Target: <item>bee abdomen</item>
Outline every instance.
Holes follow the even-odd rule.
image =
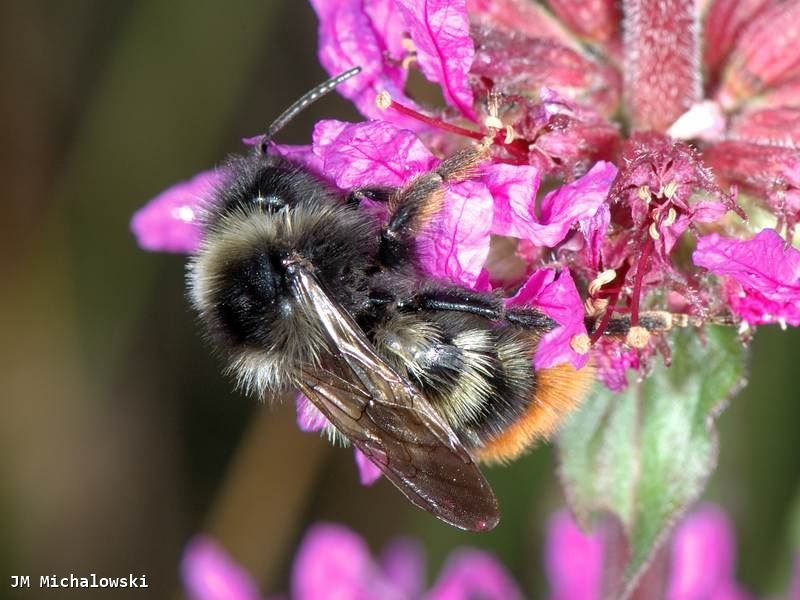
[[[533,358],[539,336],[512,326],[499,326],[482,317],[441,312],[396,315],[375,332],[376,347],[404,375],[418,386],[432,405],[447,421],[476,459],[486,462],[502,462],[514,459],[538,440],[550,436],[564,416],[580,402],[593,378],[590,368],[577,371],[567,365],[539,371],[534,371]]]

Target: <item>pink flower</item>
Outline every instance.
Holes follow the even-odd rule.
[[[688,515],[678,525],[670,541],[668,575],[662,589],[645,588],[647,575],[643,575],[640,586],[651,597],[663,597],[671,600],[746,600],[750,597],[735,580],[735,543],[732,526],[722,510],[712,505],[703,505]],[[620,538],[601,528],[589,533],[583,533],[566,513],[562,512],[554,516],[550,522],[545,552],[545,565],[553,600],[600,600],[608,594],[604,586],[613,585],[613,573],[620,567],[611,562],[621,549],[614,546]]]
[[[355,124],[329,120],[318,122],[314,132],[313,153],[320,159],[323,173],[342,189],[376,186],[401,187],[415,176],[436,166],[439,162],[414,133],[383,121],[371,121]]]
[[[800,251],[785,242],[774,230],[765,229],[748,241],[721,237],[717,234],[711,234],[699,239],[693,258],[695,264],[704,267],[716,275],[728,278],[727,292],[731,308],[751,325],[774,323],[800,325]]]
[[[474,51],[464,1],[429,0],[422,4],[408,0],[373,0],[369,2],[328,0],[312,0],[319,19],[320,45],[320,61],[332,75],[357,65],[363,67],[362,75],[342,86],[342,93],[353,101],[365,117],[380,117],[380,112],[374,103],[378,92],[387,91],[397,100],[410,104],[403,91],[408,71],[401,66],[404,60],[415,60],[429,81],[441,84],[446,100],[468,117],[474,117],[472,93],[467,75]],[[420,124],[396,114],[394,121],[418,129]]]
[[[416,541],[400,538],[389,543],[378,559],[373,557],[363,539],[356,533],[340,525],[319,523],[309,529],[301,542],[293,561],[291,583],[293,600],[332,600],[336,599],[369,600],[465,600],[476,597],[492,600],[515,600],[523,598],[520,591],[503,566],[485,552],[466,548],[453,553],[430,590],[424,591],[425,576],[424,555]],[[182,578],[189,600],[258,600],[260,596],[256,584],[248,574],[231,560],[222,548],[211,539],[200,536],[187,545],[182,562]]]
[[[468,118],[474,118],[473,98],[468,72],[473,60],[474,50],[466,8],[466,0],[427,0],[423,3],[413,0],[397,0],[397,5],[401,12],[415,48],[416,58],[422,72],[429,81],[440,84],[446,100]]]
[[[145,249],[153,251],[191,253],[198,247],[202,234],[201,222],[204,206],[210,201],[216,188],[223,183],[223,173],[217,169],[197,174],[189,180],[172,186],[157,196],[134,214],[131,223],[131,228],[140,246]]]
[[[191,600],[257,600],[261,598],[257,585],[246,571],[232,560],[220,545],[209,537],[197,536],[186,546],[181,564],[181,577]]]
[[[311,0],[319,19],[320,61],[333,75],[358,64],[363,71],[339,88],[370,121],[360,123],[318,122],[311,147],[271,145],[271,150],[307,167],[343,190],[378,186],[399,187],[440,164],[441,157],[479,139],[490,146],[489,156],[471,178],[447,185],[443,203],[416,241],[420,267],[433,278],[509,297],[550,314],[560,326],[545,336],[536,357],[536,365],[585,364],[585,314],[594,320],[590,340],[602,380],[615,390],[624,387],[627,369],[645,371],[657,348],[655,336],[640,348],[603,335],[612,319],[624,313],[636,327],[643,309],[674,309],[707,319],[735,313],[749,324],[798,324],[797,306],[789,291],[796,282],[783,278],[780,290],[740,281],[742,259],[720,245],[715,254],[726,258],[705,273],[710,232],[737,242],[741,221],[758,206],[774,215],[776,230],[789,240],[800,217],[800,114],[797,49],[792,43],[800,2],[757,1],[632,0],[628,2],[552,0],[548,7],[516,0],[344,0]],[[224,170],[170,189],[137,214],[132,226],[143,247],[191,252],[200,237],[196,216],[208,191],[224,179]],[[407,97],[405,85],[413,68],[441,89],[444,105],[424,108]],[[493,237],[516,238],[508,258],[523,264],[510,277],[490,259]],[[387,207],[363,204],[378,219],[386,219]],[[624,113],[631,136],[614,117]],[[694,265],[685,258],[697,242]],[[682,298],[678,305],[665,306],[665,298]]]
[[[534,363],[536,369],[542,369],[569,362],[577,369],[582,368],[588,360],[588,353],[575,351],[576,338],[584,337],[588,338],[583,318],[583,311],[581,299],[576,289],[569,270],[562,270],[557,279],[553,269],[543,269],[534,273],[522,286],[517,293],[506,301],[508,306],[534,306],[558,323],[558,327],[544,335],[537,348]]]

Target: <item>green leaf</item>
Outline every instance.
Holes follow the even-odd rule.
[[[627,537],[629,554],[619,587],[623,597],[628,596],[673,524],[699,496],[716,464],[717,442],[713,422],[731,395],[743,385],[746,352],[732,327],[707,327],[702,335],[695,330],[677,331],[672,342],[672,366],[667,368],[656,358],[651,374],[643,381],[631,384],[625,392],[617,395],[598,384],[595,392],[569,420],[559,436],[560,474],[571,509],[583,528],[587,530],[592,519],[602,513],[610,513],[619,519]]]

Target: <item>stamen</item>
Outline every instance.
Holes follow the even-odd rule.
[[[484,124],[488,129],[492,129],[499,130],[504,128],[502,121],[497,116],[489,114],[484,120]]]
[[[651,197],[649,186],[643,184],[638,190],[638,197],[644,202],[649,204]]]
[[[412,54],[405,56],[401,62],[401,67],[405,70],[409,70],[412,64],[416,62],[417,58],[415,54]]]
[[[572,350],[578,354],[583,355],[589,352],[591,345],[590,337],[586,334],[582,333],[576,335],[571,338],[570,342],[570,346]]]
[[[649,229],[649,233],[650,237],[654,240],[658,240],[660,239],[660,235],[656,227],[656,223],[654,222],[650,224]]]
[[[675,223],[677,216],[677,212],[674,207],[670,207],[666,218],[662,222],[662,226],[668,227]]]
[[[650,338],[650,334],[648,330],[640,326],[631,327],[626,336],[626,343],[631,346],[638,349],[642,349],[647,346]]]
[[[401,45],[406,52],[411,53],[416,53],[417,49],[412,39],[405,34],[400,41]]]
[[[611,269],[607,269],[602,272],[589,284],[588,289],[591,296],[596,296],[602,287],[607,284],[612,282],[616,277],[617,274],[615,270]]]
[[[382,91],[376,97],[376,105],[382,110],[392,109],[399,113],[413,118],[439,129],[477,140],[483,140],[485,136],[481,133],[450,124],[440,120],[423,114],[409,107],[403,105],[394,100],[387,91]]]
[[[511,125],[506,125],[505,130],[506,134],[503,142],[507,145],[512,143],[516,138],[516,133]]]
[[[675,181],[670,181],[666,186],[663,191],[664,198],[670,199],[673,197],[678,188],[679,184]]]
[[[607,298],[595,298],[589,297],[584,303],[585,312],[586,312],[588,316],[593,317],[600,315],[607,309],[609,302]]]

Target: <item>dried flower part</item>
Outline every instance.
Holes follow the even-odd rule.
[[[800,325],[800,251],[788,244],[773,230],[765,229],[748,241],[727,238],[713,234],[700,238],[693,254],[693,262],[717,275],[731,278],[737,285],[728,288],[730,307],[751,325],[766,323],[776,323]]]
[[[735,141],[719,143],[707,149],[704,155],[706,162],[723,180],[740,186],[746,191],[755,195],[778,219],[778,230],[787,227],[790,233],[800,218],[800,156],[795,149]]]
[[[528,0],[468,0],[467,9],[471,20],[475,24],[505,31],[511,33],[519,33],[531,37],[556,40],[562,44],[576,50],[580,50],[580,43],[561,22],[539,4]]]
[[[621,80],[617,71],[592,59],[581,51],[572,48],[553,38],[531,37],[487,27],[473,28],[476,52],[475,60],[472,66],[472,75],[492,82],[492,89],[500,91],[504,94],[537,98],[542,87],[547,87],[569,98],[575,99],[597,107],[604,114],[612,114],[618,105],[621,88]]]
[[[636,229],[647,232],[649,237],[656,242],[656,252],[664,264],[669,264],[669,256],[677,240],[693,222],[711,222],[720,218],[729,210],[735,211],[744,216],[733,197],[722,192],[711,173],[701,160],[699,154],[690,146],[656,134],[638,134],[627,143],[623,152],[623,166],[612,187],[609,197],[612,202],[624,202],[629,209],[633,225]]]
[[[622,392],[628,385],[628,371],[639,371],[643,364],[645,359],[642,352],[624,345],[621,340],[606,338],[602,338],[594,345],[594,364],[596,365],[598,378],[606,387],[615,392]]]
[[[625,19],[624,28],[624,47],[626,67],[624,74],[624,91],[633,125],[636,130],[652,129],[663,132],[681,115],[700,99],[699,54],[699,28],[694,0],[625,0],[623,4]]]
[[[613,0],[548,0],[548,4],[556,15],[574,31],[583,37],[596,42],[607,43],[616,41],[620,34],[619,27],[621,13],[619,4]]]
[[[619,141],[619,131],[617,126],[603,118],[597,111],[570,100],[550,88],[541,88],[539,102],[522,98],[517,98],[505,117],[506,121],[510,121],[519,138],[515,143],[524,145],[523,160],[549,174],[554,174],[568,181],[585,173],[598,161],[612,160]]]
[[[706,16],[704,26],[705,39],[704,50],[705,65],[708,70],[712,84],[717,81],[719,73],[745,28],[767,8],[774,4],[776,0],[714,0],[711,5]]]
[[[800,44],[796,44],[800,36],[800,2],[792,0],[785,2],[776,2],[763,11],[744,29],[730,58],[729,64],[724,73],[719,98],[721,103],[727,108],[735,107],[744,99],[760,93],[765,90],[796,78],[797,70],[800,65]]]
[[[800,148],[800,107],[781,107],[767,109],[753,110],[743,113],[732,122],[729,133],[730,138],[753,143],[792,148],[796,149]]]
[[[778,85],[768,90],[763,94],[753,99],[749,99],[747,103],[763,108],[772,108],[791,107],[796,108],[800,107],[800,77],[794,79]]]

